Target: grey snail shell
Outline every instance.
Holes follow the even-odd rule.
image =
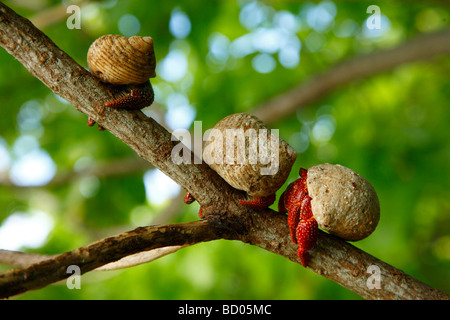
[[[282,139],[276,135],[260,120],[254,116],[244,113],[237,113],[225,117],[215,125],[216,133],[212,130],[208,136],[204,145],[203,158],[208,165],[215,171],[229,184],[237,189],[245,191],[252,197],[264,197],[274,194],[284,183],[288,177],[297,155],[294,149]],[[227,136],[228,129],[241,131],[241,136],[236,138]],[[226,146],[232,138],[235,149],[230,153]],[[260,157],[263,148],[269,151],[265,160]],[[245,155],[239,159],[239,148],[245,149]],[[253,137],[250,128],[254,132]]]
[[[143,37],[139,36],[127,37],[116,35],[104,35],[93,42],[90,47],[88,52],[87,59],[90,71],[102,81],[116,85],[126,85],[141,84],[156,76],[155,71],[156,62],[153,45],[153,39],[150,37]]]

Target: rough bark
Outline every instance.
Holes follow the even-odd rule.
[[[259,212],[239,206],[238,201],[245,198],[245,194],[231,187],[205,164],[175,164],[171,158],[171,152],[176,142],[171,141],[171,134],[155,121],[139,111],[103,110],[103,103],[112,99],[118,91],[113,87],[103,84],[61,50],[46,36],[27,21],[0,2],[0,45],[19,60],[31,73],[57,94],[71,103],[80,111],[88,115],[133,149],[140,156],[161,170],[194,195],[202,206],[205,220],[175,225],[153,226],[141,228],[106,239],[24,268],[16,269],[0,274],[0,296],[5,297],[32,289],[36,289],[68,277],[67,266],[78,265],[83,273],[136,253],[156,248],[189,244],[217,239],[230,239],[243,241],[281,255],[295,262],[300,263],[296,254],[297,246],[291,242],[285,216],[270,210]],[[430,287],[344,241],[321,232],[319,240],[311,254],[309,269],[336,282],[368,299],[449,299],[448,295]],[[369,289],[367,285],[367,267],[374,264],[381,268],[381,289]]]

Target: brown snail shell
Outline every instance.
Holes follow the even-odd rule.
[[[350,169],[340,165],[326,164],[321,164],[308,168],[307,173],[307,187],[309,196],[312,198],[311,203],[312,213],[319,226],[323,230],[347,240],[354,241],[360,240],[370,235],[375,229],[379,221],[380,215],[380,207],[378,198],[375,190],[371,184],[364,178],[357,173]]]
[[[116,35],[104,35],[93,42],[89,49],[87,57],[88,64],[91,72],[104,82],[119,85],[141,84],[156,76],[155,71],[156,62],[153,45],[153,39],[150,37],[141,37],[139,36],[127,37]]]
[[[219,138],[211,131],[204,145],[203,160],[226,181],[232,186],[237,189],[245,191],[251,196],[256,197],[262,197],[274,194],[284,183],[288,177],[297,155],[294,149],[282,139],[271,133],[271,130],[266,127],[264,123],[257,118],[249,114],[243,113],[238,113],[227,116],[216,124],[214,129],[220,130],[223,138]],[[254,129],[257,134],[263,129],[267,130],[262,132],[267,137],[266,146],[270,156],[270,161],[259,161],[250,160],[250,155],[258,152],[259,149],[252,148],[249,138],[245,137],[245,159],[239,158],[238,142],[235,139],[233,157],[229,158],[230,154],[226,152],[227,137],[226,133],[227,129],[242,129],[243,134],[248,134],[250,129]],[[272,142],[275,147],[278,142],[278,167],[269,174],[262,174],[260,169],[268,169],[275,160],[276,152],[271,151]]]

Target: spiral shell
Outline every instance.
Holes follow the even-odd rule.
[[[310,196],[313,215],[321,228],[326,231],[347,240],[354,241],[364,239],[374,231],[379,221],[380,215],[380,207],[378,198],[375,189],[367,180],[357,173],[350,169],[339,165],[325,164],[321,164],[308,168],[307,174],[307,188]]]
[[[141,84],[156,76],[155,71],[156,62],[153,45],[153,39],[150,37],[141,37],[139,36],[127,37],[116,35],[104,35],[93,42],[89,49],[87,57],[88,64],[91,72],[104,82],[118,85]]]
[[[252,197],[262,197],[274,194],[285,182],[290,172],[297,155],[294,149],[283,140],[271,132],[262,121],[251,115],[244,113],[238,113],[227,116],[216,124],[207,137],[204,145],[203,158],[207,164],[234,188],[245,191]],[[226,136],[229,129],[235,129],[228,132],[235,132],[239,137]],[[267,151],[267,157],[261,156],[261,151],[265,147]],[[232,139],[233,146],[227,149],[227,145]],[[252,133],[249,129],[254,129]]]

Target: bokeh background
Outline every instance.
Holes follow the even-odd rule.
[[[87,47],[102,34],[149,35],[154,37],[158,76],[152,80],[156,95],[155,104],[143,111],[170,129],[192,128],[194,121],[202,121],[203,132],[230,113],[250,112],[260,104],[355,56],[395,47],[417,36],[450,27],[450,5],[445,1],[185,1],[82,1],[22,0],[4,2],[20,14],[30,19],[60,47],[86,68]],[[343,164],[362,174],[373,184],[380,198],[382,216],[377,230],[368,238],[354,245],[440,290],[450,293],[450,129],[450,57],[438,56],[428,60],[409,63],[383,73],[348,83],[304,106],[290,115],[271,124],[299,153],[287,184],[297,178],[299,168],[326,162]],[[184,190],[159,171],[139,158],[131,149],[112,135],[86,126],[86,117],[28,73],[24,67],[2,49],[0,59],[0,248],[45,254],[61,253],[141,225],[184,222],[197,219],[198,203],[186,207],[182,201]],[[15,299],[360,299],[357,295],[335,283],[281,257],[252,246],[232,241],[215,241],[189,247],[150,263],[118,271],[88,273],[82,277],[81,290],[69,290],[64,282],[21,295]],[[81,29],[68,29],[66,6],[75,3],[81,8]],[[368,6],[374,4],[381,8],[381,29],[367,29]],[[0,265],[0,270],[7,270],[10,266]]]

